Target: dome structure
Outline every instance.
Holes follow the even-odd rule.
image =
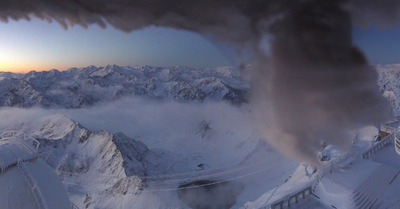
[[[38,157],[37,146],[40,144],[37,141],[22,134],[17,135],[11,134],[0,136],[0,209],[51,209],[55,208],[60,209],[71,209],[72,205],[64,188],[59,178],[51,167],[50,167]]]

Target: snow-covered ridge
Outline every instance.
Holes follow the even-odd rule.
[[[24,132],[29,133],[41,143],[39,149],[43,160],[57,172],[62,179],[70,194],[70,198],[78,205],[83,208],[92,208],[99,204],[109,205],[106,200],[110,201],[114,204],[128,193],[133,202],[146,186],[147,179],[145,176],[152,176],[166,174],[170,172],[176,172],[174,168],[176,163],[179,162],[179,158],[168,152],[160,150],[155,151],[151,150],[143,143],[127,136],[121,133],[110,133],[106,131],[91,131],[63,115],[55,115],[48,117],[42,118],[35,123],[25,123],[15,127]]]
[[[113,101],[122,97],[132,95],[138,95],[153,99],[172,99],[180,102],[213,100],[227,100],[235,104],[239,104],[246,101],[246,93],[249,87],[247,83],[242,80],[238,70],[232,67],[209,68],[203,69],[196,69],[185,67],[153,67],[149,66],[133,67],[125,66],[109,65],[105,67],[99,67],[91,66],[83,68],[74,68],[64,71],[53,70],[41,72],[32,71],[26,74],[0,73],[0,106],[26,107],[37,106],[57,108],[79,108],[92,105],[99,102]]]

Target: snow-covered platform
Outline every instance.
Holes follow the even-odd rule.
[[[371,156],[370,160],[372,160],[372,161],[384,164],[398,168],[400,168],[400,157],[396,152],[393,146],[387,146],[383,148],[383,149]]]
[[[0,166],[1,170],[0,175],[0,209],[50,209],[54,208],[63,209],[71,209],[72,205],[60,180],[51,168],[38,157],[38,153],[34,144],[38,142],[31,138],[27,138],[23,135],[15,135],[14,133],[10,135],[6,134],[0,136]]]
[[[4,172],[10,167],[17,164],[19,162],[34,160],[38,157],[38,155],[35,148],[28,142],[14,137],[8,137],[0,139],[0,172],[2,173]]]
[[[300,165],[288,180],[283,184],[275,189],[268,192],[255,201],[246,204],[245,208],[268,208],[278,209],[289,208],[312,209],[335,208],[353,208],[357,209],[370,208],[400,208],[400,157],[396,152],[394,146],[394,135],[397,131],[392,131],[381,140],[376,141],[377,134],[369,131],[371,136],[367,141],[363,139],[352,146],[352,151],[348,152],[344,152],[327,161],[315,172],[312,171],[304,165]],[[310,192],[307,191],[311,188]]]
[[[385,192],[391,187],[397,187],[398,185],[389,183],[396,177],[398,170],[396,168],[378,163],[367,160],[357,159],[346,167],[331,173],[325,175],[319,182],[313,192],[320,200],[323,204],[336,208],[382,208],[383,203],[389,203],[390,199],[385,198]]]

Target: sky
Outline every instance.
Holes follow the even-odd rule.
[[[364,53],[371,64],[385,64],[400,63],[400,26],[396,27],[383,29],[379,29],[375,27],[365,28],[353,27],[352,33],[353,39],[353,43],[361,49]]]
[[[64,70],[73,67],[83,67],[91,65],[104,66],[109,64],[128,65],[177,66],[181,65],[200,68],[207,67],[232,65],[232,61],[220,46],[214,44],[203,36],[187,31],[164,28],[151,27],[129,33],[122,32],[111,27],[103,29],[96,25],[92,25],[87,29],[79,26],[75,26],[65,30],[56,23],[50,23],[37,19],[29,21],[23,20],[6,23],[0,23],[0,71],[25,72],[33,70],[46,70],[55,69]]]
[[[225,47],[195,33],[167,28],[151,27],[129,33],[125,33],[110,27],[103,29],[96,25],[92,25],[87,29],[77,26],[65,30],[56,23],[50,23],[37,19],[29,21],[23,20],[6,23],[0,23],[0,71],[25,72],[33,70],[37,71],[55,69],[63,70],[73,67],[83,67],[91,65],[104,66],[109,64],[128,65],[176,66],[181,65],[199,68],[231,65],[235,65],[235,61]],[[353,43],[365,53],[370,63],[377,64],[400,63],[400,27],[382,30],[374,28],[364,29],[353,26]]]

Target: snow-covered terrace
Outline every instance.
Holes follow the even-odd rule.
[[[34,160],[38,157],[38,153],[36,148],[34,144],[38,145],[38,142],[32,138],[25,135],[19,134],[16,132],[4,132],[0,137],[0,174],[4,172],[9,168],[21,162]]]
[[[61,183],[60,179],[48,165],[39,158],[38,150],[39,142],[33,138],[21,133],[13,131],[0,133],[0,187],[5,189],[0,190],[0,209],[50,209],[54,208],[61,209],[70,209],[75,207],[70,202],[66,192]]]
[[[395,151],[394,146],[395,138],[400,138],[400,133],[397,137],[399,121],[393,121],[383,126],[391,130],[382,140],[378,141],[372,138],[370,146],[361,146],[362,150],[357,149],[328,162],[327,162],[316,172],[308,171],[307,166],[301,165],[298,168],[284,184],[267,193],[252,203],[248,203],[246,208],[308,208],[375,208],[396,208],[400,203],[400,199],[398,196],[398,190],[400,187],[400,178],[396,178],[400,175],[400,157]],[[355,147],[360,146],[355,143]]]

